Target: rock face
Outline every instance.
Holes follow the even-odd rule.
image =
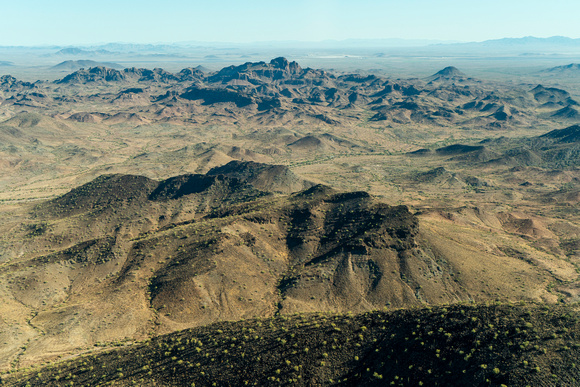
[[[21,91],[33,88],[33,84],[29,82],[24,82],[17,79],[9,75],[0,76],[0,90],[6,92],[12,92]]]

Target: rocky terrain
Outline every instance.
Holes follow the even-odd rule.
[[[23,83],[9,76],[3,76],[0,80],[4,110],[13,113],[40,109],[64,119],[85,122],[114,120],[118,114],[131,115],[133,120],[148,122],[166,122],[179,121],[198,124],[219,123],[284,125],[301,123],[337,125],[353,125],[361,121],[383,125],[404,124],[422,124],[439,126],[482,127],[492,130],[546,124],[545,116],[551,118],[555,115],[562,120],[573,118],[558,111],[579,105],[566,90],[540,85],[516,88],[498,88],[498,84],[482,81],[469,77],[456,68],[448,67],[425,79],[387,79],[373,75],[363,76],[356,74],[337,75],[324,71],[301,67],[298,63],[276,58],[269,62],[248,63],[238,66],[230,66],[213,73],[206,73],[194,68],[187,68],[175,74],[158,68],[152,70],[136,68],[120,70],[99,66],[79,70],[53,82]]]
[[[523,83],[515,85],[476,79],[451,66],[425,78],[393,79],[370,74],[343,74],[303,67],[278,57],[270,61],[231,66],[212,73],[191,67],[175,73],[160,69],[92,67],[75,71],[56,81],[23,82],[9,76],[0,77],[0,292],[0,368],[6,385],[122,384],[207,385],[299,383],[306,385],[444,384],[459,377],[465,384],[570,385],[578,379],[573,359],[577,347],[576,306],[580,298],[580,135],[575,94],[557,87]],[[198,351],[216,333],[228,332],[225,339]],[[393,365],[382,358],[410,350]],[[333,333],[345,343],[329,352]],[[451,353],[469,342],[477,346]],[[239,346],[231,341],[248,335]],[[369,354],[380,352],[380,362]]]

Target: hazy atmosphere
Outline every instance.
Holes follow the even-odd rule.
[[[544,37],[560,35],[579,39],[580,33],[577,18],[580,13],[580,3],[566,0],[544,1],[540,0],[486,1],[446,0],[441,1],[421,0],[400,1],[388,0],[362,0],[355,3],[344,0],[300,0],[288,2],[262,0],[180,1],[125,0],[121,1],[105,0],[97,2],[66,0],[45,1],[41,0],[24,0],[3,5],[4,18],[0,26],[0,45],[49,45],[94,44],[112,42],[148,43],[194,41],[246,42],[284,40],[315,41],[356,38],[373,39],[391,38],[476,41],[509,37],[537,36]]]

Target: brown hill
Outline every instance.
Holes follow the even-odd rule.
[[[557,129],[549,132],[539,137],[542,138],[551,139],[555,139],[559,142],[566,143],[572,143],[580,141],[580,125],[574,125],[564,129]]]
[[[280,165],[275,165],[263,164],[250,161],[245,162],[234,160],[223,166],[210,169],[207,173],[209,175],[222,175],[237,178],[250,184],[260,190],[287,194],[303,190],[309,188],[315,184],[304,180],[295,175],[288,167]]]
[[[554,103],[565,106],[574,105],[579,105],[575,100],[573,100],[568,92],[564,90],[552,87],[545,87],[541,85],[537,85],[535,88],[530,91],[533,95],[535,100],[542,104],[549,103]]]
[[[115,69],[121,69],[124,67],[116,63],[106,62],[98,62],[91,60],[66,60],[52,67],[52,69],[58,70],[73,71],[79,70],[83,68],[101,67],[105,67]]]
[[[548,73],[561,75],[576,76],[580,74],[580,64],[576,63],[571,63],[567,65],[553,67],[542,71],[544,73]]]
[[[571,106],[567,106],[563,108],[558,110],[551,115],[553,117],[569,119],[578,120],[580,117],[580,112],[575,108]]]
[[[327,133],[319,135],[307,135],[287,145],[293,152],[306,152],[327,151],[331,150],[335,152],[347,152],[355,150],[363,151],[365,148],[352,142]]]
[[[457,68],[453,66],[448,66],[429,77],[425,79],[430,82],[447,81],[453,81],[466,80],[467,76]]]
[[[79,351],[100,341],[135,339],[218,321],[311,311],[362,311],[379,308],[431,304],[462,300],[517,299],[550,299],[544,284],[553,274],[535,261],[525,261],[499,253],[485,252],[456,241],[435,223],[423,223],[404,206],[387,206],[364,192],[341,193],[320,185],[287,196],[269,195],[261,190],[280,191],[280,187],[306,184],[283,167],[247,162],[232,162],[205,175],[182,175],[159,182],[144,177],[125,175],[105,175],[60,197],[34,206],[27,220],[14,227],[4,243],[10,258],[0,268],[0,282],[3,286],[2,302],[10,312],[4,318],[22,325],[5,326],[2,369],[12,364],[24,365]],[[508,279],[515,275],[525,278],[523,289]],[[485,285],[475,280],[483,269],[488,273]]]

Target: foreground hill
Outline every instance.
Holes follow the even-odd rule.
[[[407,386],[501,386],[579,385],[580,379],[578,360],[580,353],[580,331],[578,310],[569,307],[537,305],[503,305],[499,303],[484,306],[474,305],[458,305],[428,309],[402,310],[391,312],[369,312],[360,315],[306,314],[216,324],[157,337],[143,342],[108,351],[84,354],[74,359],[1,376],[0,384],[7,386],[41,385],[50,386],[71,385],[210,386],[270,385]]]
[[[552,235],[534,220],[510,213],[496,214],[467,210],[482,226],[463,228],[461,236],[439,220],[448,215],[435,210],[423,212],[420,218],[405,206],[389,206],[363,191],[343,192],[305,181],[284,167],[250,162],[233,161],[206,174],[185,174],[159,181],[141,176],[116,174],[102,176],[59,197],[29,207],[27,211],[4,225],[0,289],[3,311],[0,331],[2,368],[21,367],[85,350],[100,342],[139,340],[161,334],[220,321],[319,311],[344,312],[468,301],[505,300],[574,300],[573,281],[577,276],[572,264],[546,252],[516,245],[503,237],[493,240],[485,239],[493,227],[543,237]],[[279,189],[293,187],[300,191],[288,194]]]

